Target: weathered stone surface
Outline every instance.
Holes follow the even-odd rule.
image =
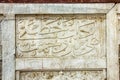
[[[105,58],[105,20],[104,16],[95,15],[97,16],[89,15],[37,15],[27,15],[19,16],[19,14],[16,18],[17,22],[16,23],[16,44],[17,48],[16,53],[17,51],[16,56],[20,58],[20,57],[24,57],[24,58],[28,57],[51,58],[56,58],[58,57],[63,59],[64,58],[70,58],[72,59],[77,58],[84,59],[101,58]]]
[[[75,14],[79,13],[77,14],[81,13],[84,14],[88,14],[103,13],[107,13],[114,5],[114,3],[110,3],[104,4],[106,3],[96,4],[95,3],[93,4],[94,3],[88,4],[83,3],[85,4],[66,4],[68,5],[64,4],[46,4],[48,3],[44,4],[13,4],[15,3],[11,4],[0,3],[0,14],[12,14],[10,13],[15,14],[69,14],[67,13],[71,14]]]
[[[3,16],[1,15],[0,15],[0,80],[2,79],[2,42],[1,44],[2,40],[2,35],[1,26],[2,28],[1,24],[2,20],[3,20]]]
[[[86,59],[88,60],[82,59],[71,59],[63,60],[55,58],[42,58],[44,59],[40,58],[19,58],[21,59],[16,59],[16,70],[20,70],[24,71],[22,70],[28,70],[26,71],[31,70],[29,71],[34,70],[47,70],[45,69],[51,70],[52,68],[52,70],[56,69],[54,70],[65,69],[71,69],[75,70],[73,69],[79,69],[77,70],[82,69],[94,69],[92,70],[97,69],[101,69],[101,68],[103,69],[107,67],[106,64],[105,60],[103,59]]]
[[[119,30],[118,25],[118,17],[116,12],[117,10],[117,6],[115,6],[115,7],[110,10],[112,11],[108,11],[110,12],[106,15],[107,17],[106,16],[107,20],[106,19],[107,23],[107,73],[108,71],[107,75],[107,79],[110,80],[119,80],[119,61],[118,56],[119,58],[118,53],[119,50],[118,45],[118,28]],[[113,70],[115,71],[112,71]]]
[[[12,18],[14,19],[15,17],[15,15],[10,14],[8,15],[4,15],[6,16],[2,22],[1,26],[2,24],[2,63],[3,61],[2,66],[3,69],[2,70],[3,77],[2,75],[2,80],[15,80],[15,22],[16,21],[12,20],[9,19]]]
[[[34,58],[23,58],[25,59],[21,58],[23,59],[16,59],[16,70],[37,70],[42,69],[42,65],[43,67],[42,63],[42,59],[37,59],[39,58],[35,59],[37,58],[32,59]]]
[[[117,61],[118,56],[117,49],[117,31],[116,22],[117,18],[116,13],[116,9],[111,9],[114,4],[93,4],[95,5],[89,4],[67,4],[69,5],[63,4],[8,4],[10,5],[4,4],[0,4],[0,13],[3,14],[4,12],[4,19],[2,23],[2,41],[3,49],[2,47],[3,55],[3,80],[15,80],[15,75],[17,80],[29,80],[33,79],[34,80],[42,78],[41,80],[49,79],[40,75],[45,75],[52,76],[48,74],[53,74],[51,80],[58,80],[56,76],[63,80],[67,75],[67,79],[77,80],[82,78],[88,80],[105,80],[106,78],[110,80],[118,80],[118,65]],[[65,70],[59,76],[61,70]],[[107,22],[106,19],[106,13],[107,15]],[[78,77],[82,75],[84,77]],[[74,73],[75,75],[70,76]],[[16,74],[15,72],[16,69]]]
[[[20,59],[16,59],[17,64],[16,65],[16,69],[30,69],[32,70],[37,69],[59,69],[74,68],[78,69],[83,68],[106,68],[105,39],[105,16],[103,15],[55,15],[17,15],[16,18],[16,57]],[[37,67],[31,66],[31,63],[27,62],[28,59],[28,62],[30,57],[33,65]],[[42,59],[38,59],[41,61],[39,62],[34,58],[44,58]],[[42,61],[42,66],[36,64],[36,63],[41,64]],[[30,66],[31,67],[28,68],[26,65]],[[22,60],[24,64],[21,63]],[[24,61],[23,58],[26,58]],[[33,62],[32,60],[33,57]],[[23,65],[18,65],[21,64]]]
[[[0,59],[2,59],[2,32],[1,28],[2,26],[1,25],[2,19],[3,21],[3,17],[4,16],[0,15]]]
[[[21,75],[20,80],[39,80],[37,79],[42,80],[105,80],[106,78],[106,72],[102,71],[62,71],[64,72],[60,71],[54,71],[50,72],[47,71],[43,72],[21,72],[20,75],[20,77]]]

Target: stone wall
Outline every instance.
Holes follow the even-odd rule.
[[[87,4],[69,5],[62,4],[56,5],[58,4],[40,4],[42,5],[36,4],[31,4],[27,5],[27,4],[23,5],[15,4],[11,5],[1,4],[0,7],[4,7],[4,9],[0,8],[1,13],[6,17],[2,23],[2,41],[3,65],[3,80],[17,80],[38,80],[36,79],[47,80],[51,79],[53,80],[57,80],[61,79],[62,80],[66,79],[71,80],[81,79],[90,80],[106,80],[106,78],[109,80],[118,80],[118,66],[117,62],[118,58],[117,54],[116,41],[117,37],[116,30],[116,18],[113,18],[116,16],[114,8],[114,4],[96,4],[91,5]]]

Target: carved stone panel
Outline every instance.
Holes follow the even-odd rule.
[[[106,72],[102,71],[63,71],[65,72],[59,71],[51,71],[53,72],[48,71],[46,72],[21,72],[20,75],[20,80],[106,80]]]
[[[49,15],[45,14],[46,15],[16,15],[16,70],[26,70],[30,71],[35,70],[56,70],[77,69],[75,70],[84,69],[104,69],[108,66],[106,66],[106,62],[105,39],[106,30],[105,23],[106,19],[104,15],[67,15],[69,14],[63,15],[58,15],[53,14]]]
[[[116,46],[118,38],[117,29],[117,16],[116,11],[119,12],[120,5],[111,4],[66,4],[11,4],[13,5],[5,4],[0,4],[0,12],[4,17],[1,25],[0,26],[0,45],[1,45],[1,33],[2,35],[2,45],[0,48],[0,52],[2,51],[3,55],[2,56],[1,64],[3,69],[2,70],[2,79],[5,80],[119,80],[118,77],[119,76],[118,71],[119,71],[117,62],[118,58],[117,48]],[[1,26],[2,28],[2,34],[1,31]]]
[[[100,15],[17,15],[16,18],[16,57],[30,58],[30,57],[34,58],[38,57],[39,58],[72,58],[91,59],[98,58],[105,59],[106,56],[105,51],[105,17]]]

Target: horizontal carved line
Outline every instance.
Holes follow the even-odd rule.
[[[52,72],[57,71],[102,71],[108,69],[106,68],[82,68],[78,69],[74,68],[70,69],[72,68],[69,68],[65,69],[43,69],[31,70],[27,70],[25,69],[21,70],[17,70],[15,71],[26,72],[34,72],[32,71],[37,72],[42,72],[45,71],[43,72],[50,71]]]

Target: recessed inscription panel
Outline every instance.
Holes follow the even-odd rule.
[[[51,71],[53,72],[21,72],[20,75],[20,80],[106,80],[106,73],[103,71],[67,71],[63,72],[59,71],[61,72],[57,72]]]
[[[95,16],[91,15],[17,15],[16,18],[16,46],[17,48],[16,57],[41,57],[50,58],[54,57],[59,58],[79,58],[88,59],[93,58],[91,59],[97,58],[101,58],[105,59],[105,20],[104,16],[94,15]]]

